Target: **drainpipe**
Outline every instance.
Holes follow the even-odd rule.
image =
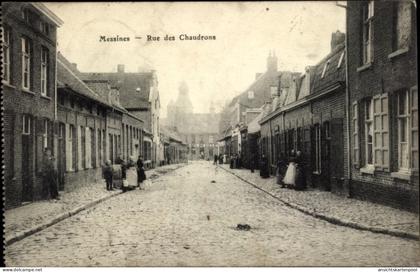
[[[348,5],[341,5],[336,3],[337,6],[346,9],[346,26],[345,41],[346,75],[345,73],[346,79],[345,83],[346,87],[345,103],[346,103],[345,109],[346,111],[346,130],[347,139],[346,143],[347,149],[347,166],[348,172],[347,176],[348,182],[348,193],[347,197],[352,197],[352,159],[351,153],[350,122],[350,104],[349,73],[348,50],[349,46],[348,39],[348,24],[347,20],[348,16]]]

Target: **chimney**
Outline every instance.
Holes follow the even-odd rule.
[[[278,60],[274,51],[270,51],[269,54],[269,56],[267,58],[267,71],[276,72],[277,72],[278,68],[277,65]]]
[[[125,66],[123,65],[125,64],[118,64],[117,67],[117,72],[120,73],[124,73]]]
[[[256,73],[255,78],[256,81],[262,74],[263,73]]]
[[[331,38],[331,51],[332,51],[339,45],[343,43],[344,43],[345,39],[345,34],[338,30],[334,33],[332,33]]]

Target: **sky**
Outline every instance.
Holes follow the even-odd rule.
[[[345,33],[345,9],[336,6],[335,1],[327,2],[210,2],[179,2],[153,3],[149,2],[89,3],[46,3],[44,4],[65,22],[58,30],[58,50],[83,72],[115,72],[118,64],[124,64],[126,72],[146,71],[152,69],[156,70],[161,103],[161,116],[166,117],[166,107],[170,100],[176,100],[180,83],[184,80],[188,86],[195,113],[208,112],[211,100],[216,106],[216,110],[221,110],[222,106],[236,95],[244,91],[255,80],[255,74],[266,71],[266,60],[270,50],[274,50],[279,60],[278,69],[284,71],[303,72],[306,66],[315,64],[330,52],[331,34],[338,30]],[[216,36],[216,40],[198,41],[179,41],[180,34]],[[99,42],[101,35],[108,37],[130,37],[130,42]],[[161,41],[147,41],[147,35],[160,36]],[[176,41],[162,41],[165,35],[175,36]],[[142,39],[134,39],[138,35]]]

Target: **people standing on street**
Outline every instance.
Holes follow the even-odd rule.
[[[146,178],[144,167],[143,159],[141,155],[138,156],[137,165],[137,172],[138,186],[140,189],[140,186]]]
[[[285,176],[283,180],[287,188],[294,188],[296,180],[296,162],[295,151],[293,150],[292,149],[290,155],[289,159],[289,163]]]
[[[223,164],[223,156],[221,153],[219,156],[219,164]]]
[[[277,163],[276,174],[276,180],[277,184],[281,185],[281,189],[285,187],[285,185],[283,181],[284,176],[287,169],[287,165],[284,153],[281,153],[279,156]]]
[[[268,178],[269,176],[268,160],[267,159],[265,155],[266,154],[262,154],[262,155],[260,163],[260,176],[263,178]]]
[[[307,183],[306,185],[305,169],[304,160],[302,152],[298,150],[296,153],[296,175],[295,190],[302,190],[306,189]]]
[[[225,153],[223,156],[223,163],[226,164],[227,162],[227,156]]]
[[[237,156],[236,152],[233,156],[233,168],[236,169],[237,169]]]
[[[105,180],[106,184],[106,189],[109,191],[113,190],[113,171],[112,167],[111,162],[110,160],[107,160],[103,169],[103,176]]]
[[[250,157],[250,162],[249,164],[251,173],[254,173],[255,167],[256,156],[255,154],[251,154]]]
[[[230,169],[233,169],[234,167],[234,156],[231,156],[230,161]]]
[[[41,172],[43,179],[43,193],[44,197],[48,199],[48,198],[59,199],[58,194],[58,187],[56,183],[56,175],[54,163],[54,160],[51,154],[51,150],[47,147],[44,151],[44,155],[43,160]]]
[[[125,179],[126,177],[127,163],[122,159],[122,155],[120,154],[119,154],[115,162],[117,164],[121,165],[121,169],[122,179]]]
[[[218,157],[216,153],[214,156],[214,163],[212,164],[217,165],[218,161]]]
[[[238,169],[242,168],[241,153],[240,151],[239,154],[237,156],[237,167]]]

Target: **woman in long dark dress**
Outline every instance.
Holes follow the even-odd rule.
[[[260,176],[263,178],[267,178],[269,177],[268,162],[268,161],[264,154],[263,153],[261,158],[260,165]]]
[[[281,153],[278,160],[277,165],[276,174],[277,184],[281,185],[281,188],[284,188],[285,186],[283,179],[285,175],[287,169],[287,165],[284,153]]]
[[[140,187],[140,185],[146,178],[142,156],[139,156],[137,162],[137,175],[138,187]]]
[[[295,190],[302,190],[306,189],[306,184],[305,171],[304,167],[305,167],[304,163],[304,159],[301,151],[297,151],[296,154],[296,175]]]

